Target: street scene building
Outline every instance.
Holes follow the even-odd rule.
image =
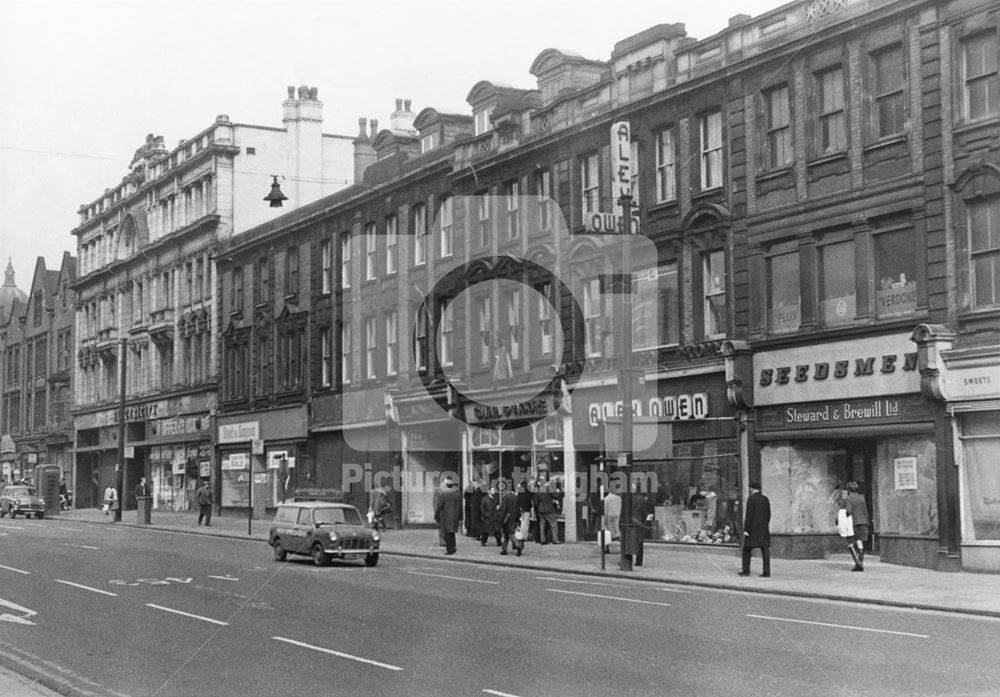
[[[354,158],[350,138],[322,133],[323,111],[316,87],[287,88],[281,129],[236,123],[223,114],[202,131],[170,148],[161,136],[150,135],[135,152],[127,176],[79,211],[80,225],[72,231],[78,242],[79,272],[75,286],[77,307],[74,427],[76,462],[74,481],[79,506],[99,506],[101,492],[116,481],[116,465],[124,452],[126,507],[133,505],[132,486],[143,474],[150,480],[154,508],[187,510],[199,481],[213,476],[212,418],[216,411],[219,326],[216,305],[216,252],[221,242],[275,215],[277,207],[293,208],[348,186],[354,179]],[[124,424],[124,442],[119,444],[120,418]],[[271,184],[270,206],[263,199]]]
[[[4,287],[6,315],[0,322],[0,347],[3,357],[0,375],[2,410],[0,460],[3,464],[3,481],[24,480],[34,481],[36,469],[42,465],[57,468],[59,476],[72,476],[72,369],[74,345],[75,305],[72,287],[76,274],[76,259],[65,252],[59,269],[48,271],[44,259],[38,258],[28,295],[18,291],[14,283],[13,269],[8,265]]]
[[[835,527],[838,491],[855,481],[864,495],[875,533],[866,543],[883,561],[938,570],[1000,571],[1000,3],[995,0],[799,0],[754,17],[738,14],[709,38],[693,40],[681,24],[657,24],[615,43],[607,60],[545,47],[528,67],[535,84],[523,89],[482,79],[469,88],[467,115],[397,101],[385,128],[363,117],[356,137],[325,135],[316,88],[289,88],[282,129],[235,124],[226,115],[173,149],[153,135],[137,150],[126,178],[79,211],[76,268],[67,284],[75,316],[71,386],[38,372],[34,392],[5,379],[0,423],[13,440],[66,468],[65,443],[36,429],[31,399],[73,394],[73,481],[79,507],[96,506],[124,451],[127,482],[148,476],[157,508],[187,510],[197,482],[208,478],[220,507],[265,516],[290,497],[345,501],[365,508],[372,487],[390,484],[394,526],[431,525],[440,481],[452,473],[463,489],[547,481],[562,500],[558,534],[566,541],[596,540],[601,492],[622,475],[648,542],[739,546],[749,481],[760,481],[770,500],[772,547],[778,557],[819,558],[844,547]],[[26,329],[38,307],[30,297],[20,320],[6,323],[4,364],[26,376],[25,357],[44,332]],[[617,467],[624,410],[637,420],[631,467]],[[261,199],[271,184],[289,197],[280,211]],[[67,260],[45,307],[59,307]]]

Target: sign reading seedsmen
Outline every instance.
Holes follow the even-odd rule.
[[[632,187],[632,177],[633,165],[631,153],[630,123],[625,120],[614,122],[611,127],[612,205],[612,212],[595,212],[586,214],[584,222],[586,231],[601,234],[626,234],[622,216],[618,208],[621,196],[633,196]],[[637,210],[633,208],[629,230],[633,234],[639,233],[639,220]]]

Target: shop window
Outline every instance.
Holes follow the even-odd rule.
[[[798,251],[789,253],[777,254],[768,258],[767,263],[768,327],[771,332],[786,332],[798,330],[801,320],[801,306],[799,260]]]
[[[874,236],[875,271],[878,282],[876,293],[876,314],[879,319],[898,317],[916,313],[918,295],[917,290],[917,271],[916,250],[913,229],[880,232]]]
[[[632,323],[633,349],[637,351],[679,343],[679,307],[677,262],[669,262],[641,269],[634,274],[634,292],[632,296]]]
[[[972,533],[971,539],[979,541],[1000,541],[1000,470],[997,466],[996,452],[1000,452],[1000,421],[996,412],[962,414],[961,425],[965,482],[964,481],[967,523],[965,530]]]
[[[856,298],[854,252],[854,241],[846,241],[820,246],[819,251],[821,266],[821,305],[822,321],[825,326],[848,324],[854,321],[856,314]]]

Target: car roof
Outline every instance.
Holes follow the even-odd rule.
[[[331,508],[356,509],[356,507],[350,504],[333,502],[311,501],[299,501],[295,502],[286,502],[278,505],[280,506],[289,507],[312,508]]]

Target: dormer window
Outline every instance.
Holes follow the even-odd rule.
[[[439,143],[439,134],[436,132],[432,132],[421,137],[420,142],[420,150],[421,154],[426,153],[438,147]]]
[[[491,110],[482,109],[474,112],[474,135],[480,135],[489,131],[492,127],[490,120]]]

